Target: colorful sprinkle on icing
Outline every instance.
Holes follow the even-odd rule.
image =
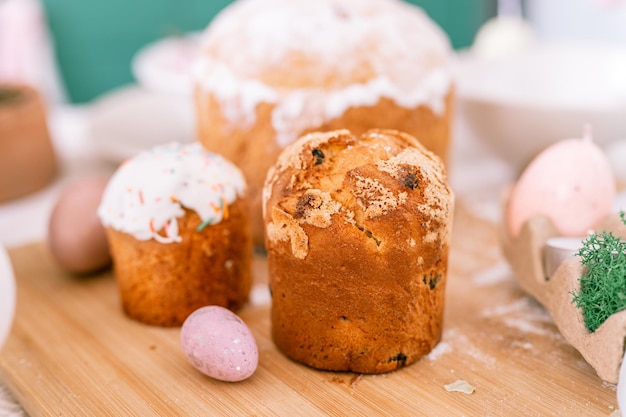
[[[184,215],[183,208],[195,211],[202,220],[196,230],[200,232],[207,226],[228,218],[228,205],[234,202],[236,198],[245,195],[245,180],[237,167],[219,155],[203,150],[199,143],[184,145],[172,143],[143,152],[122,164],[107,185],[98,213],[103,225],[132,235],[140,240],[154,239],[162,243],[178,242],[182,240],[179,234],[177,218]]]
[[[197,232],[201,232],[205,227],[213,223],[215,219],[211,218],[204,221],[200,224],[198,226],[196,229]]]

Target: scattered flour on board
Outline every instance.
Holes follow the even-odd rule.
[[[491,368],[495,365],[496,359],[493,357],[484,353],[473,344],[470,341],[466,336],[462,334],[456,329],[449,329],[443,332],[442,342],[428,355],[429,360],[434,360],[446,353],[452,352],[453,350],[459,353],[466,354],[479,361]]]
[[[510,303],[509,304],[501,305],[485,309],[483,312],[483,316],[488,317],[492,317],[505,315],[513,313],[517,313],[529,309],[530,300],[526,297],[521,297]]]
[[[504,260],[500,260],[498,263],[491,267],[480,271],[479,273],[474,274],[472,278],[472,282],[478,287],[483,287],[497,284],[504,281],[511,279],[512,275],[512,271],[510,265]]]
[[[464,205],[472,214],[480,218],[491,222],[497,224],[502,221],[502,210],[500,200],[499,198],[494,198],[491,196],[480,195],[472,197],[472,196],[465,194],[464,197]]]
[[[444,341],[441,341],[427,356],[428,359],[432,361],[436,360],[441,356],[447,353],[449,353],[453,351],[453,350],[450,344]]]
[[[552,327],[553,321],[548,312],[536,302],[528,296],[524,296],[517,299],[510,303],[489,308],[483,310],[483,317],[492,318],[501,318],[503,324],[508,327],[522,332],[544,336],[548,336],[556,340],[564,340],[561,334]]]
[[[464,335],[460,334],[456,334],[455,337],[462,346],[462,350],[473,358],[483,363],[489,367],[494,367],[496,360],[493,356],[488,355],[483,352],[470,342],[468,338]]]
[[[483,316],[486,317],[513,316],[518,315],[534,322],[549,324],[553,323],[552,319],[548,312],[531,298],[527,296],[523,296],[514,300],[513,302],[506,304],[497,306],[483,310]]]
[[[540,335],[551,336],[555,333],[552,330],[543,328],[535,325],[524,318],[505,318],[503,321],[506,326],[512,328],[519,330],[525,333],[530,333]]]
[[[269,289],[269,284],[254,284],[250,292],[249,298],[251,305],[258,306],[268,306],[271,302],[271,295]]]
[[[513,341],[511,344],[512,347],[518,347],[527,350],[532,350],[534,347],[531,343],[527,342]]]

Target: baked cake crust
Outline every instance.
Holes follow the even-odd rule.
[[[454,198],[447,184],[442,162],[410,135],[388,130],[371,130],[360,136],[343,130],[307,135],[286,149],[268,174],[263,196],[266,227],[270,282],[273,295],[271,317],[273,339],[280,350],[293,359],[319,369],[365,373],[378,373],[390,371],[414,362],[433,348],[441,337],[448,255]]]
[[[115,255],[114,270],[124,312],[129,316],[147,324],[166,326],[180,326],[194,310],[207,305],[218,305],[236,311],[247,301],[251,285],[251,240],[247,223],[247,205],[245,199],[240,198],[228,207],[229,217],[200,231],[196,230],[202,222],[195,212],[186,209],[184,216],[177,219],[181,241],[165,244],[152,240],[139,241],[133,236],[109,227],[107,233],[112,251]]]
[[[107,233],[116,276],[124,310],[129,316],[145,323],[164,326],[180,325],[196,309],[206,305],[217,305],[237,310],[247,299],[251,284],[251,267],[252,243],[249,228],[249,212],[245,181],[241,172],[235,165],[217,154],[206,151],[197,143],[185,145],[170,143],[142,152],[121,165],[109,181],[97,212]]]

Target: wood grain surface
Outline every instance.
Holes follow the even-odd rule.
[[[448,282],[443,340],[431,354],[409,367],[383,375],[361,375],[318,371],[291,361],[274,348],[270,335],[269,305],[247,305],[239,314],[251,329],[259,345],[260,363],[256,374],[240,383],[223,383],[204,376],[189,366],[179,346],[179,329],[146,326],[126,318],[121,312],[114,279],[110,272],[86,278],[69,277],[55,267],[43,243],[10,250],[17,278],[18,294],[16,321],[0,356],[0,376],[31,416],[201,416],[216,415],[249,416],[361,416],[384,415],[411,416],[609,416],[616,407],[615,386],[604,382],[558,332],[546,310],[522,292],[501,254],[495,225],[472,215],[460,204],[456,212]],[[477,388],[472,395],[445,391],[444,386],[462,378]],[[255,259],[255,279],[259,284],[267,281],[264,258]]]

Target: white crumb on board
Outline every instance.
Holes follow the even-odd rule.
[[[444,385],[445,390],[449,392],[459,392],[467,394],[471,394],[475,391],[475,387],[465,380],[458,380],[450,384]]]
[[[534,348],[533,344],[527,342],[513,341],[511,344],[512,347],[518,347],[527,350],[531,350]]]
[[[498,263],[491,267],[482,270],[478,273],[474,274],[472,278],[472,282],[478,287],[482,287],[494,285],[507,280],[512,279],[512,271],[510,266],[505,260],[500,260]]]
[[[268,284],[254,284],[250,292],[249,299],[251,305],[256,306],[268,306],[271,302],[271,296]]]

